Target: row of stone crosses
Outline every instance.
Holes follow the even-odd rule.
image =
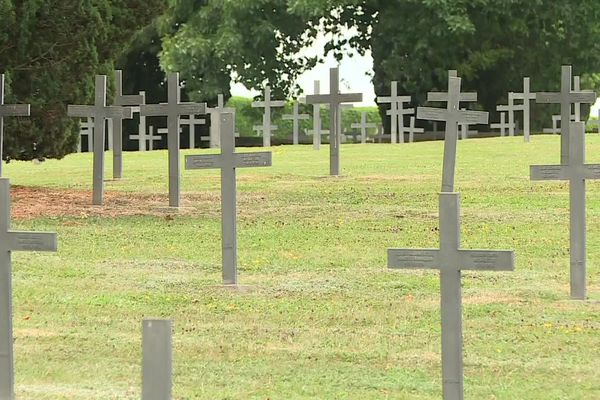
[[[488,124],[488,112],[464,110],[460,103],[473,102],[477,94],[461,92],[461,79],[452,72],[448,79],[448,92],[429,94],[438,101],[446,103],[446,108],[419,107],[416,111],[417,119],[445,122],[442,181],[439,204],[440,249],[388,249],[388,267],[392,269],[439,269],[441,286],[441,315],[443,395],[445,400],[463,400],[464,393],[461,276],[462,270],[491,271],[514,271],[515,252],[504,250],[468,250],[460,248],[460,195],[455,189],[455,172],[457,145],[460,124]],[[564,180],[570,183],[570,272],[571,298],[586,300],[586,237],[585,180],[600,179],[600,164],[585,164],[585,124],[576,121],[561,125],[561,164],[555,165],[531,166],[531,180]],[[221,173],[222,237],[222,271],[224,285],[237,285],[236,169],[246,167],[265,167],[271,165],[271,152],[235,153],[234,115],[231,111],[218,114],[221,154],[186,156],[185,164],[188,169],[220,168]],[[0,272],[0,400],[14,399],[11,251],[57,251],[57,237],[55,233],[10,231],[10,186],[8,178],[0,178]],[[172,387],[172,355],[171,320],[143,320],[143,399],[170,399]],[[168,116],[170,168],[171,198],[178,201],[179,175],[178,126],[179,116],[205,113],[205,105],[179,102],[178,74],[169,76],[169,102],[165,104],[140,106],[140,114]],[[131,109],[123,106],[128,100],[118,97],[119,106],[106,106],[106,77],[97,77],[96,105],[90,106],[69,106],[69,114],[75,117],[93,117],[98,134],[94,146],[94,185],[102,183],[105,119],[110,118],[118,121],[131,115]],[[535,98],[538,103],[556,103],[561,105],[561,118],[570,120],[574,104],[593,104],[596,100],[596,93],[573,89],[572,67],[563,65],[561,91],[557,93],[537,93]],[[309,104],[329,104],[332,124],[331,131],[336,132],[336,122],[341,103],[360,101],[360,94],[341,94],[338,85],[338,69],[331,69],[331,93],[306,96]],[[0,102],[0,117],[29,114],[29,106],[5,105]],[[335,134],[330,144],[331,172],[339,175],[339,143]],[[102,192],[94,190],[94,202],[101,205]]]

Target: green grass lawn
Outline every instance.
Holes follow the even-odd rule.
[[[439,280],[437,272],[386,270],[387,247],[438,247],[437,201],[441,180],[442,142],[399,145],[345,145],[342,149],[342,178],[328,178],[328,148],[315,153],[310,146],[273,148],[273,167],[238,170],[238,240],[241,290],[221,288],[219,171],[182,171],[182,195],[186,209],[170,217],[164,209],[143,203],[156,194],[167,205],[167,154],[163,151],[125,154],[124,180],[105,184],[113,209],[139,210],[139,215],[99,216],[96,208],[81,216],[67,208],[60,216],[12,221],[15,228],[58,231],[59,253],[14,254],[14,284],[16,380],[18,399],[140,399],[141,319],[148,317],[165,317],[174,319],[174,398],[181,399],[441,399]],[[588,253],[589,301],[569,301],[568,183],[529,182],[529,164],[559,162],[559,137],[536,135],[528,145],[519,137],[459,142],[456,186],[462,197],[462,248],[515,249],[517,263],[515,272],[464,272],[465,383],[467,399],[600,399],[600,183],[588,183]],[[91,154],[79,154],[38,164],[10,162],[5,173],[15,185],[87,191],[91,190]],[[600,135],[587,135],[589,162],[600,162]],[[107,153],[107,178],[111,156]]]

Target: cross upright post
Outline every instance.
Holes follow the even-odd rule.
[[[263,134],[263,147],[271,147],[271,131],[275,129],[273,129],[271,118],[271,109],[277,107],[285,107],[285,101],[275,101],[271,99],[271,90],[270,86],[266,85],[264,93],[264,101],[260,102],[253,102],[252,105],[253,108],[264,108],[263,121],[263,126],[262,130]]]
[[[131,108],[118,106],[106,106],[107,84],[107,77],[104,75],[98,75],[95,79],[95,104],[91,106],[85,105],[68,105],[68,116],[73,117],[85,118],[90,117],[94,118],[94,135],[93,146],[94,150],[93,161],[93,205],[103,205],[104,183],[104,156],[106,120],[111,118],[132,119],[132,112]]]
[[[337,126],[339,121],[340,105],[346,103],[358,102],[362,101],[362,94],[358,93],[344,94],[340,93],[339,84],[339,68],[330,68],[330,94],[326,95],[309,95],[306,99],[307,104],[330,104],[330,175],[335,176],[340,176],[340,142],[341,140],[340,127]]]
[[[80,122],[80,127],[78,147],[78,152],[82,152],[82,148],[81,144],[82,136],[85,135],[87,143],[87,152],[93,152],[93,134],[94,124],[92,118],[88,117],[84,122]]]
[[[4,117],[25,116],[30,116],[30,105],[26,104],[20,105],[10,105],[4,104],[5,76],[4,74],[0,74],[0,177],[2,177],[3,170],[2,161],[3,157]]]
[[[180,207],[180,138],[179,119],[180,115],[205,114],[206,103],[181,103],[180,98],[179,73],[170,73],[168,76],[168,104],[146,105],[140,106],[140,115],[149,116],[167,116],[167,121],[168,129],[167,136],[169,160],[169,203],[170,207]]]
[[[122,135],[123,118],[119,117],[112,118],[113,128],[112,126],[113,174],[113,179],[122,179],[122,169],[123,171],[122,156],[123,152]],[[123,95],[123,85],[122,70],[115,70],[115,77],[116,92],[115,97],[115,105],[123,107],[126,106],[139,106],[145,103],[145,97],[141,95]]]
[[[586,103],[593,104],[596,100],[596,94],[592,92],[578,91],[572,89],[572,65],[562,66],[561,81],[561,92],[551,92],[553,93],[543,92],[538,93],[536,97],[536,102],[543,104],[561,104],[561,164],[565,165],[569,164],[569,130],[570,124],[567,122],[571,119],[572,104],[579,103]]]
[[[360,129],[361,133],[361,143],[365,145],[368,134],[367,136],[367,130],[371,128],[377,128],[377,125],[374,123],[368,123],[367,120],[367,112],[363,111],[362,113],[361,111],[361,122],[359,123],[354,123],[350,126],[354,129]]]
[[[313,134],[313,147],[316,151],[320,149],[321,141],[321,136],[325,135],[330,133],[326,130],[322,130],[321,122],[321,117],[320,113],[321,105],[318,103],[313,103],[313,129],[308,131],[308,134]],[[320,81],[315,79],[314,84],[314,94],[319,96],[320,92]]]
[[[299,104],[296,100],[293,104],[292,114],[286,114],[282,116],[282,120],[291,120],[293,124],[293,133],[292,131],[293,142],[294,146],[299,144],[299,139],[300,121],[310,119],[310,116],[307,114],[300,114],[299,109]]]
[[[530,130],[531,108],[531,101],[536,101],[536,93],[532,93],[530,87],[530,77],[523,77],[523,93],[513,93],[513,98],[516,100],[522,100],[523,120],[523,126],[524,138],[525,142],[530,142]]]
[[[531,180],[537,181],[546,180],[560,180],[569,181],[570,205],[570,294],[573,299],[582,300],[586,299],[586,265],[587,261],[586,242],[586,203],[585,194],[586,180],[600,179],[600,164],[585,164],[585,122],[572,122],[570,127],[569,164],[565,165],[553,165],[531,166],[530,170]]]
[[[234,122],[236,109],[231,107],[225,107],[224,94],[218,94],[217,99],[217,107],[207,107],[206,112],[211,115],[210,125],[210,129],[209,144],[210,148],[219,148],[220,146],[219,137],[220,139],[220,129],[218,125],[220,120],[219,116],[223,113],[234,113]]]
[[[0,178],[0,400],[14,400],[14,366],[13,357],[12,300],[12,270],[11,253],[15,251],[57,251],[57,233],[11,231],[10,226],[10,181],[6,178]]]
[[[272,152],[235,153],[234,121],[232,113],[222,113],[220,117],[221,141],[221,154],[201,155],[191,155],[185,157],[185,170],[200,169],[221,169],[221,200],[222,222],[222,264],[223,284],[228,285],[236,285],[238,281],[237,270],[237,235],[236,212],[236,169],[250,167],[266,167],[272,164]]]
[[[410,116],[410,124],[408,129],[409,135],[409,143],[413,143],[414,141],[414,134],[417,133],[424,133],[424,128],[416,128],[415,125],[416,120],[414,116]]]
[[[172,392],[172,321],[168,320],[154,320],[146,319],[142,323],[142,400],[171,400]]]

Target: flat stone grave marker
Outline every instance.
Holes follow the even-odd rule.
[[[111,119],[109,122],[111,129],[109,129],[109,149],[112,149],[113,153],[113,179],[122,179],[123,166],[122,162],[123,154],[123,138],[122,134],[123,118],[118,116]],[[140,105],[145,103],[145,96],[140,94],[136,95],[123,95],[123,79],[121,70],[115,70],[115,84],[116,88],[115,101],[115,105],[123,107],[128,106],[139,107]]]
[[[167,116],[167,134],[169,165],[169,207],[180,207],[180,131],[179,123],[181,115],[190,115],[205,114],[206,104],[202,103],[181,103],[180,98],[179,73],[170,73],[168,76],[168,104],[144,105],[140,106],[140,114],[146,116]]]
[[[521,104],[523,113],[523,126],[524,138],[525,142],[530,142],[530,131],[531,109],[531,101],[536,101],[536,93],[532,93],[530,90],[530,77],[523,77],[523,93],[513,93],[513,99],[517,100],[521,100],[524,102]]]
[[[404,144],[404,115],[409,115],[414,114],[414,109],[404,109],[404,103],[411,103],[411,96],[398,96],[398,81],[392,81],[390,90],[391,92],[390,96],[385,96],[377,97],[377,103],[390,104],[390,109],[386,111],[386,115],[390,116],[390,124],[391,143],[394,144],[399,142]]]
[[[361,111],[361,122],[359,123],[354,123],[350,126],[354,129],[360,129],[361,144],[365,144],[367,140],[368,136],[368,129],[377,128],[377,125],[374,123],[368,123],[367,120],[368,115],[367,112],[363,111],[362,113]]]
[[[487,124],[489,114],[482,112],[459,110],[461,78],[449,77],[449,85],[447,109],[438,109],[426,107],[418,107],[417,112],[418,119],[428,119],[446,122],[444,150],[442,189],[439,202],[440,249],[388,249],[388,267],[396,269],[439,269],[441,288],[442,357],[443,393],[445,400],[462,400],[464,395],[463,363],[461,277],[461,270],[485,270],[510,271],[514,269],[514,253],[510,251],[478,250],[464,250],[460,248],[460,195],[454,192],[454,182],[459,123],[480,124]]]
[[[593,104],[596,100],[596,94],[592,92],[572,90],[572,66],[562,66],[561,73],[561,92],[541,92],[536,94],[536,102],[543,104],[561,104],[561,121],[569,121],[571,116],[572,105],[576,103],[584,103]],[[561,165],[569,165],[569,130],[570,124],[565,123],[561,125]]]
[[[147,319],[142,322],[142,400],[172,400],[172,321],[168,320],[157,320]]]
[[[415,125],[416,120],[414,116],[410,116],[410,124],[408,128],[409,138],[409,143],[413,143],[414,141],[414,134],[417,133],[421,134],[424,133],[424,128],[416,128]]]
[[[586,265],[587,261],[586,242],[586,203],[585,192],[586,180],[600,179],[600,164],[585,164],[585,124],[581,122],[571,122],[568,165],[549,165],[531,166],[530,170],[531,180],[537,181],[546,180],[564,180],[569,181],[570,204],[570,292],[573,299],[582,300],[586,299]]]
[[[252,108],[264,108],[263,121],[262,119],[263,127],[260,131],[263,135],[263,147],[271,147],[271,132],[277,129],[275,126],[272,126],[271,115],[271,109],[277,107],[285,107],[285,101],[279,101],[271,99],[271,88],[267,85],[264,92],[264,100],[262,101],[252,103]]]
[[[4,74],[0,74],[0,177],[2,176],[3,170],[3,146],[4,124],[4,118],[9,117],[30,116],[30,105],[27,104],[15,105],[4,104],[5,76]]]
[[[189,129],[188,133],[189,135],[189,149],[193,149],[196,147],[195,142],[195,135],[196,131],[195,129],[197,125],[204,125],[207,123],[206,119],[198,118],[193,114],[188,116],[188,118],[180,118],[180,125],[184,126],[187,125]]]
[[[340,165],[340,131],[339,120],[341,112],[340,105],[347,103],[358,102],[362,101],[362,93],[341,94],[339,87],[339,68],[330,68],[330,94],[316,94],[307,96],[306,100],[307,104],[329,104],[330,108],[330,153],[330,175],[339,177],[341,168]]]
[[[111,118],[132,119],[132,112],[131,108],[119,106],[106,106],[107,86],[106,88],[107,78],[105,75],[97,75],[95,81],[95,104],[91,106],[87,105],[69,105],[67,114],[71,117],[85,118],[90,117],[94,118],[93,161],[93,205],[103,205],[104,183],[104,156],[105,140],[106,120]]]
[[[82,152],[82,137],[86,135],[87,145],[87,152],[91,152],[93,148],[93,130],[94,126],[93,119],[88,117],[89,118],[85,118],[85,122],[80,120],[80,126],[79,139],[77,151],[80,153]]]
[[[311,117],[307,114],[300,114],[299,109],[299,102],[297,101],[293,103],[292,114],[284,114],[282,117],[283,120],[291,120],[293,124],[292,138],[294,146],[299,144],[300,121],[307,120]]]
[[[17,251],[57,251],[57,237],[56,233],[14,231],[10,229],[10,181],[6,178],[0,178],[0,399],[11,400],[15,398],[14,385],[14,369],[12,311],[12,270],[11,253]]]
[[[272,152],[235,153],[234,123],[232,114],[224,113],[220,115],[221,139],[221,154],[199,155],[185,156],[185,170],[200,169],[221,169],[221,200],[222,222],[222,264],[223,284],[228,285],[237,285],[238,280],[237,267],[237,235],[236,212],[236,168],[265,167],[272,165]]]

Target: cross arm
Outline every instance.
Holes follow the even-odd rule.
[[[513,251],[493,250],[458,250],[459,261],[458,264],[460,270],[492,271],[514,271],[515,257]]]
[[[530,179],[533,181],[558,180],[568,180],[569,176],[568,171],[569,167],[562,165],[531,165],[530,168]]]
[[[393,269],[440,269],[439,251],[438,249],[388,249],[388,268]]]
[[[115,104],[118,106],[137,106],[143,104],[145,101],[145,96],[141,95],[124,95],[120,96],[117,96],[115,100]]]
[[[489,120],[489,112],[473,111],[459,111],[460,118],[459,123],[466,123],[470,125],[479,124],[487,124]]]
[[[115,106],[105,107],[106,117],[109,118],[115,118],[132,119],[133,117],[133,112],[132,108],[128,107]]]
[[[427,95],[427,102],[448,102],[448,92],[429,92]],[[460,93],[459,98],[459,102],[477,102],[477,93]]]
[[[306,98],[306,103],[309,104],[328,104],[332,101],[332,96],[330,95],[320,94],[318,95],[307,95]]]
[[[446,109],[435,108],[429,107],[417,107],[417,117],[418,119],[438,121],[446,121],[447,111]]]
[[[234,154],[234,167],[237,168],[260,167],[265,167],[272,166],[272,152],[251,152],[249,153],[238,153]]]
[[[536,102],[542,104],[549,104],[560,103],[561,101],[561,94],[559,93],[547,92],[539,92],[536,96]]]
[[[93,117],[94,115],[94,108],[93,106],[81,105],[69,105],[67,111],[67,115],[70,117],[78,117],[82,118],[89,117]]]
[[[30,104],[19,104],[17,105],[0,105],[0,117],[15,116],[30,116]]]
[[[206,169],[214,169],[222,167],[222,156],[219,154],[212,154],[208,155],[189,155],[185,156],[185,170]]]
[[[8,245],[10,251],[48,251],[53,252],[57,251],[57,233],[35,232],[31,232],[9,231],[9,241]]]

